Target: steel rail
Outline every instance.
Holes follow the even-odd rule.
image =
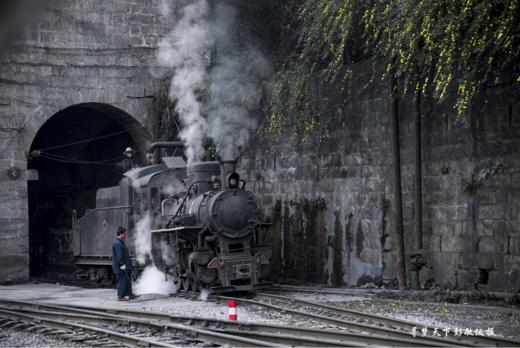
[[[111,314],[121,314],[167,321],[173,321],[188,322],[192,325],[198,325],[206,328],[210,325],[214,325],[218,328],[216,331],[234,334],[240,333],[246,336],[257,334],[259,336],[265,334],[264,339],[269,334],[277,334],[271,337],[287,343],[289,340],[285,336],[291,336],[294,345],[295,340],[295,336],[307,336],[316,339],[328,340],[334,346],[339,340],[342,346],[368,346],[373,345],[395,347],[404,347],[431,346],[431,344],[423,344],[412,339],[398,339],[389,337],[374,335],[369,337],[361,334],[335,330],[318,329],[299,327],[288,325],[280,325],[246,322],[237,322],[220,320],[211,318],[202,318],[182,316],[134,310],[120,309],[112,309],[93,307],[87,307],[81,306],[81,308],[89,308],[95,311],[99,310]],[[298,339],[298,345],[302,345],[308,343],[315,347],[317,342],[311,340],[306,342],[306,339]]]
[[[207,330],[211,330],[223,333],[235,334],[237,330],[247,337],[253,333],[266,334],[276,334],[281,342],[286,345],[289,341],[287,336],[293,337],[292,344],[317,346],[317,342],[309,341],[305,342],[305,337],[296,343],[295,337],[300,336],[307,336],[315,339],[328,340],[331,346],[336,345],[339,340],[343,346],[367,346],[372,345],[394,347],[405,347],[432,346],[431,342],[422,342],[417,339],[409,338],[395,338],[386,336],[374,335],[369,336],[358,333],[335,330],[329,330],[300,327],[285,325],[278,325],[258,323],[225,321],[223,320],[172,315],[161,313],[118,308],[107,308],[73,305],[67,305],[63,306],[38,303],[33,303],[22,301],[10,301],[14,303],[39,307],[56,309],[64,311],[75,312],[87,315],[99,315],[100,313],[108,317],[116,317],[119,315],[170,322],[174,321],[202,327]],[[211,324],[218,329],[207,329]],[[267,339],[268,336],[263,336],[262,339]],[[273,336],[271,342],[277,338]]]
[[[345,314],[350,315],[367,320],[376,321],[398,328],[400,327],[408,329],[417,328],[423,325],[403,320],[396,319],[376,314],[372,314],[329,305],[305,300],[290,298],[291,297],[270,294],[262,293],[256,293],[257,296],[271,298],[286,301],[293,303],[305,305],[311,307],[332,311],[341,314]]]
[[[411,333],[400,330],[371,325],[360,323],[354,321],[331,317],[288,308],[253,300],[240,298],[223,296],[212,296],[215,298],[219,298],[225,300],[234,300],[238,302],[246,303],[272,309],[279,312],[286,314],[298,315],[316,320],[320,322],[324,322],[344,327],[349,329],[368,333],[372,335],[374,334],[392,337],[408,339],[412,337]],[[436,337],[416,337],[413,340],[416,345],[437,346],[452,346],[457,345],[476,346],[478,345],[466,342],[462,342],[455,340]]]
[[[410,334],[403,338],[392,337],[374,334],[368,336],[362,333],[342,331],[338,330],[307,328],[297,326],[268,324],[260,323],[227,321],[209,318],[203,318],[191,317],[149,312],[136,310],[103,308],[86,306],[66,305],[67,308],[92,311],[102,311],[109,314],[122,314],[153,319],[171,321],[185,321],[205,327],[212,324],[220,328],[220,330],[236,330],[292,335],[306,335],[316,338],[342,341],[344,346],[350,346],[371,345],[397,347],[415,347],[419,346],[432,347],[432,342],[419,338],[412,338]],[[442,342],[443,343],[436,346],[449,346],[453,345]]]
[[[184,332],[185,335],[191,338],[195,338],[219,344],[230,344],[238,346],[259,347],[274,346],[266,342],[219,332],[212,330],[207,330],[184,325],[160,322],[155,322],[139,320],[134,318],[117,316],[110,314],[101,316],[94,311],[79,309],[75,309],[76,313],[70,313],[74,308],[63,306],[49,305],[38,303],[30,303],[22,301],[12,301],[0,300],[0,302],[27,305],[42,308],[49,308],[62,310],[67,312],[56,312],[32,310],[23,308],[13,308],[8,311],[15,313],[22,312],[33,314],[18,314],[32,318],[37,318],[37,320],[46,320],[55,321],[52,319],[44,318],[41,316],[54,316],[65,317],[69,319],[90,320],[100,322],[106,322],[141,325],[163,330],[168,329]],[[144,341],[140,337],[135,340]],[[0,313],[5,310],[0,307]],[[123,334],[122,335],[133,337],[131,335]],[[165,344],[169,347],[175,347],[171,345]],[[161,343],[159,340],[154,342],[159,342],[159,347]],[[71,324],[72,325],[82,325],[80,324]]]
[[[11,310],[0,308],[0,315],[5,318],[25,321],[26,322],[30,322],[58,329],[79,330],[92,333],[97,336],[103,336],[115,342],[121,343],[126,345],[135,346],[163,347],[168,348],[173,348],[176,346],[141,337],[136,337],[110,330],[95,327],[88,325],[62,321],[58,320],[40,317],[36,317],[28,314],[21,313]]]
[[[300,304],[319,309],[327,310],[341,314],[349,315],[376,322],[380,322],[398,328],[402,328],[411,330],[414,327],[418,329],[425,325],[404,320],[392,318],[377,314],[373,314],[329,305],[305,300],[290,298],[291,297],[262,293],[256,293],[257,296],[272,298],[284,301],[288,301],[293,303]],[[511,340],[499,337],[481,336],[462,336],[458,338],[451,338],[454,340],[466,343],[467,342],[481,343],[487,346],[491,345],[498,347],[503,347],[520,346],[520,341]],[[439,327],[439,330],[448,329],[445,327]]]
[[[296,286],[292,286],[276,284],[273,284],[269,291],[290,292],[316,293],[326,294],[341,295],[348,295],[364,297],[373,297],[378,295],[374,293],[369,293],[370,289],[345,289],[323,288],[316,288]]]

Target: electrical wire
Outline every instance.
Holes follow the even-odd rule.
[[[52,150],[60,148],[72,146],[85,143],[91,142],[93,141],[102,139],[121,134],[131,132],[129,131],[140,129],[144,129],[144,127],[140,126],[136,126],[138,127],[131,128],[121,131],[108,134],[92,138],[82,140],[66,144],[63,144],[49,147],[36,150],[43,151]]]
[[[44,158],[54,161],[63,163],[78,164],[93,164],[98,165],[113,166],[117,167],[118,165],[119,164],[110,163],[87,161],[71,159],[67,160],[68,159],[57,158],[52,156],[48,156],[45,154],[41,154],[41,157]]]
[[[123,156],[114,157],[112,158],[103,160],[93,161],[88,161],[75,158],[67,157],[49,153],[45,152],[41,152],[41,154],[43,154],[49,157],[51,157],[64,160],[76,161],[80,162],[97,163],[104,163],[114,161],[120,161],[125,157]]]

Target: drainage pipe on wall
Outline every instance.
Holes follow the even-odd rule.
[[[397,91],[397,83],[395,73],[390,73],[389,86],[390,125],[393,169],[394,205],[394,229],[396,264],[398,285],[401,290],[406,287],[406,272],[404,246],[404,237],[402,203],[401,174],[400,155],[399,132],[398,106]]]
[[[410,255],[411,259],[410,266],[411,285],[413,289],[420,289],[419,272],[424,265],[426,265],[426,260],[422,255],[422,167],[421,144],[422,139],[421,134],[421,89],[420,82],[418,82],[418,87],[415,94],[414,103],[414,168],[415,166],[414,175],[415,186],[414,203],[414,230],[415,234],[414,239],[414,252]]]

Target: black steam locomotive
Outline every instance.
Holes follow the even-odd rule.
[[[245,190],[246,183],[235,170],[236,161],[215,161],[186,164],[182,157],[162,157],[162,163],[132,170],[126,173],[118,186],[99,189],[96,196],[96,208],[88,211],[82,218],[73,220],[73,248],[77,266],[87,267],[94,273],[93,278],[107,278],[110,273],[110,243],[117,226],[125,226],[129,231],[127,241],[131,254],[135,255],[136,224],[146,216],[150,216],[149,230],[152,260],[144,260],[145,264],[152,262],[163,272],[172,276],[178,289],[192,290],[209,289],[213,292],[221,292],[239,290],[250,290],[264,286],[269,272],[271,253],[270,245],[261,245],[259,239],[265,225],[262,220],[261,210],[257,200],[251,192]],[[178,142],[153,143],[150,152],[162,147],[177,147],[183,144]]]

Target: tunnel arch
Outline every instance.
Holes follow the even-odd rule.
[[[28,183],[30,276],[37,276],[47,273],[60,273],[73,271],[73,256],[71,248],[71,225],[73,210],[80,217],[87,210],[95,207],[96,189],[117,185],[122,175],[121,161],[124,149],[129,146],[137,150],[139,160],[143,163],[145,151],[151,136],[144,126],[128,113],[112,105],[99,103],[83,103],[70,106],[59,111],[46,120],[36,132],[29,150],[27,168],[32,174]]]

